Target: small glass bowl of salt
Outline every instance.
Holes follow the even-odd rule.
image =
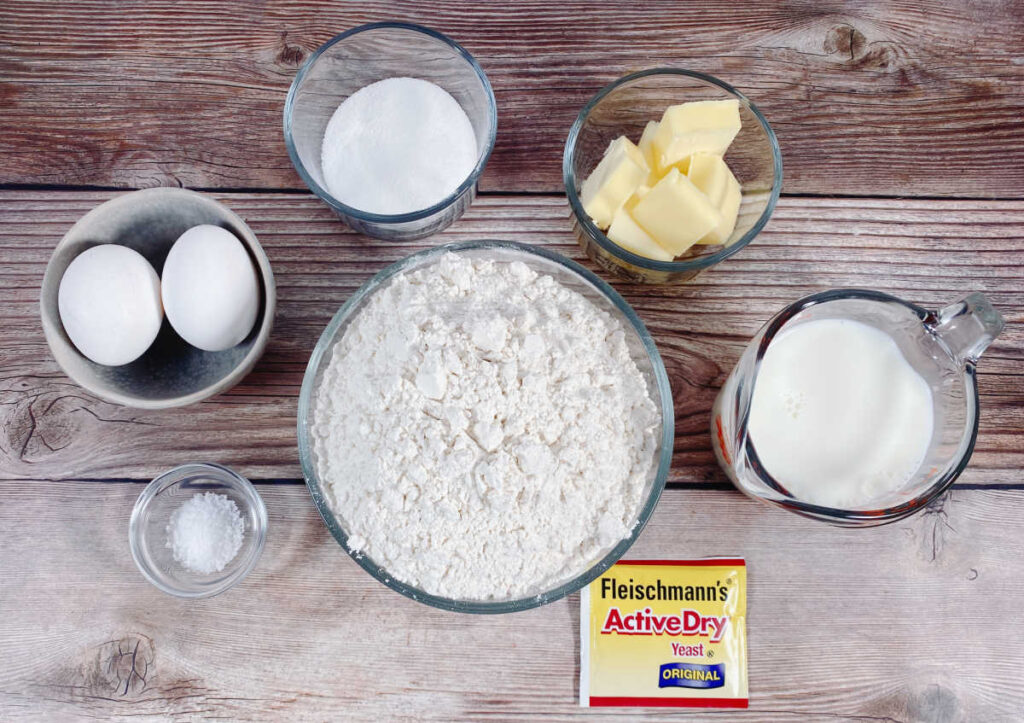
[[[258,561],[266,538],[267,516],[265,505],[253,485],[246,479],[226,467],[209,463],[189,463],[175,468],[155,478],[140,495],[133,510],[129,525],[129,539],[132,556],[143,575],[155,586],[165,593],[186,598],[205,598],[224,592],[246,577]]]

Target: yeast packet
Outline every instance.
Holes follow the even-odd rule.
[[[581,592],[581,632],[580,705],[586,707],[673,707],[748,708],[748,694],[745,617],[746,613],[746,562],[739,558],[712,558],[693,560],[645,560],[619,561]]]

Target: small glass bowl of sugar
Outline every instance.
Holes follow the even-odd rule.
[[[284,136],[290,158],[303,182],[356,232],[388,241],[409,241],[438,233],[459,218],[475,199],[476,186],[496,141],[497,106],[489,80],[477,61],[455,41],[431,29],[406,23],[384,22],[355,27],[329,40],[309,57],[292,82],[284,107]]]
[[[140,495],[133,510],[129,525],[129,538],[131,553],[140,571],[151,583],[165,593],[186,598],[205,598],[224,592],[242,580],[256,566],[266,538],[267,516],[265,505],[253,485],[246,479],[226,467],[208,463],[189,463],[175,468],[155,478]]]

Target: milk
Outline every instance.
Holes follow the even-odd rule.
[[[757,375],[750,409],[749,432],[756,453],[767,472],[796,498],[804,502],[838,508],[863,508],[906,484],[915,475],[928,450],[933,431],[933,400],[930,386],[905,359],[894,340],[885,332],[860,322],[843,319],[821,319],[798,324],[785,330],[770,343]]]

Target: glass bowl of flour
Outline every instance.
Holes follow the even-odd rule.
[[[472,55],[451,39],[432,30],[412,24],[388,22],[358,26],[335,37],[316,50],[298,72],[289,90],[284,109],[284,136],[291,160],[303,182],[354,230],[383,240],[411,240],[437,233],[459,218],[474,200],[478,181],[496,141],[497,115],[494,93],[485,74]]]
[[[654,510],[669,471],[674,431],[671,393],[664,366],[650,335],[629,305],[607,284],[571,260],[540,248],[502,240],[450,243],[409,256],[376,275],[342,306],[321,336],[308,365],[300,396],[298,419],[299,452],[306,482],[327,528],[352,558],[379,581],[412,599],[444,609],[478,613],[510,612],[546,604],[578,590],[605,571],[627,551]]]

